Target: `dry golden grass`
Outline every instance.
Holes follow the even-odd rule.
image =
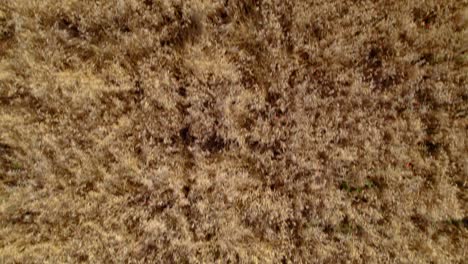
[[[1,0],[0,5],[0,263],[342,263],[466,263],[468,242],[468,116],[468,0],[423,1],[231,0],[111,0],[107,1],[75,0]]]

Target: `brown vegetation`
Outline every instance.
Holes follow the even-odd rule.
[[[468,134],[468,30],[467,0],[375,1],[193,0],[102,0],[1,0],[0,5],[0,263],[139,263],[465,263],[468,238]]]

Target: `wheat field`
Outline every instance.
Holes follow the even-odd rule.
[[[0,263],[467,263],[468,236],[468,1],[464,0],[349,0],[105,0],[0,0]]]

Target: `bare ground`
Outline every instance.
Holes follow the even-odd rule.
[[[148,0],[109,1],[1,0],[0,5],[0,263],[140,263],[466,263],[468,240],[468,117],[468,8],[467,0],[389,1],[327,1],[241,0],[208,1]]]

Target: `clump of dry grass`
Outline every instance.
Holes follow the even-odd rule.
[[[257,263],[314,263],[359,262],[464,263],[467,240],[467,127],[467,2],[458,0],[413,2],[377,1],[236,1],[122,0],[102,1],[3,0],[0,4],[0,255],[1,263],[70,262]]]

